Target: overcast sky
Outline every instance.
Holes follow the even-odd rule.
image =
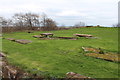
[[[56,21],[59,25],[63,25],[63,24],[68,26],[73,25],[76,23],[80,22],[80,21],[84,22],[89,25],[96,25],[111,26],[112,24],[116,24],[118,21],[118,1],[120,0],[0,0],[0,16],[2,16],[8,18],[9,18],[15,14],[13,13],[18,13],[22,12],[26,13],[27,12],[31,12],[35,13],[40,14],[43,12],[47,14],[48,16],[49,17]]]

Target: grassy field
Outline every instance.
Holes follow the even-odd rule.
[[[40,40],[31,36],[36,35],[38,35],[45,32],[36,31],[33,33],[21,32],[5,33],[4,32],[3,37],[8,38],[22,39],[31,40],[32,42],[33,43],[25,44],[21,44],[7,40],[3,39],[2,42],[2,51],[8,55],[7,58],[10,63],[14,65],[18,66],[24,70],[31,73],[36,73],[39,75],[51,76],[58,77],[64,77],[67,72],[75,72],[80,74],[83,75],[95,78],[118,78],[118,65],[119,63],[102,60],[90,57],[85,56],[81,47],[84,46],[89,46],[97,48],[101,48],[107,51],[116,52],[118,51],[118,29],[116,28],[80,28],[76,29],[67,30],[53,31],[48,31],[55,34],[54,36],[65,36],[72,37],[74,33],[90,34],[96,37],[98,37],[98,39],[92,39],[80,38],[77,40],[63,40],[65,39],[59,40]]]

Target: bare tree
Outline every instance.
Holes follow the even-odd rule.
[[[41,18],[41,23],[42,27],[46,27],[46,19],[48,18],[46,14],[44,13],[42,13]]]
[[[76,24],[75,23],[74,27],[85,27],[87,25],[83,22],[80,22]]]
[[[46,26],[48,30],[53,30],[57,28],[57,24],[56,26],[57,23],[51,19],[49,18],[48,18],[44,21],[46,22]]]
[[[13,22],[15,26],[19,27],[23,27],[25,23],[24,18],[24,14],[20,13],[15,13],[17,14],[14,14],[13,18]]]
[[[25,19],[27,26],[33,27],[34,26],[39,26],[39,15],[30,13],[26,13],[25,15]]]
[[[2,27],[7,25],[7,20],[5,18],[1,17],[0,18],[0,26]]]
[[[38,14],[30,13],[21,14],[23,13],[18,13],[13,16],[15,25],[17,26],[24,27],[30,27],[39,26],[39,15]]]
[[[45,13],[44,12],[41,16],[41,22],[42,28],[43,26],[45,30],[53,30],[57,28],[57,23],[50,18],[49,19]]]
[[[7,27],[12,26],[12,20],[10,19],[6,19],[2,17],[0,17],[0,26],[4,27],[7,26]]]

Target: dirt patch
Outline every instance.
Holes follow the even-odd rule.
[[[29,40],[19,39],[20,40],[15,40],[15,42],[23,44],[27,44],[33,42]]]

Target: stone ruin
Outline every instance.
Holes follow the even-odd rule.
[[[22,39],[17,39],[17,40],[13,38],[2,38],[4,39],[16,42],[22,44],[27,44],[32,42],[33,41]]]
[[[40,35],[33,35],[34,38],[44,38]]]
[[[15,40],[15,42],[23,44],[27,44],[33,42],[29,40],[19,39],[20,40]]]
[[[81,75],[77,73],[71,72],[67,72],[66,74],[66,78],[70,79],[74,79],[77,80],[75,79],[80,80],[97,80],[86,76]]]
[[[82,49],[87,53],[83,55],[93,57],[95,58],[104,60],[114,62],[120,62],[120,58],[119,60],[120,54],[115,53],[111,52],[105,52],[100,48],[96,48],[86,47],[82,47]]]

